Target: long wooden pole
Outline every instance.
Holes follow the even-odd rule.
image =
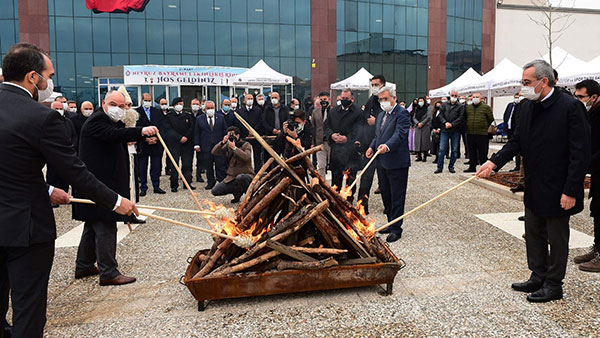
[[[377,151],[376,152],[362,170],[357,176],[355,180],[353,182],[348,189],[348,191],[352,191],[352,190],[357,183],[358,182],[359,182],[362,176],[369,167],[380,153],[381,152]]]
[[[163,221],[191,229],[196,230],[224,238],[233,240],[237,240],[237,238],[233,236],[228,235],[214,231],[195,226],[186,223],[171,219],[140,211],[140,215],[143,215],[147,217]]]
[[[202,211],[203,209],[195,194],[193,192],[187,181],[184,176],[179,166],[173,157],[161,135],[158,131],[157,136],[164,149],[171,161],[174,167],[178,173],[188,191],[196,204],[198,208],[198,209]],[[213,231],[216,231],[215,227],[209,222],[208,222]]]
[[[419,210],[429,205],[453,191],[461,187],[478,178],[479,176],[475,175],[470,178],[455,186],[438,195],[430,200],[416,207],[408,212],[397,218],[389,222],[376,230],[375,233],[385,229],[410,215]]]
[[[203,215],[212,216],[216,215],[216,213],[211,211],[205,211],[186,209],[172,208],[155,206],[147,205],[142,205],[136,204],[136,207],[141,208],[155,210],[175,212],[180,212],[184,213],[197,214]],[[74,203],[91,204],[96,204],[91,200],[87,199],[71,198],[70,202]]]

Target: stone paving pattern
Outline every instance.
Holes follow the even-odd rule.
[[[571,260],[586,249],[572,250],[564,287],[565,299],[546,304],[529,304],[522,293],[511,291],[510,283],[528,278],[524,242],[473,216],[485,213],[520,212],[523,204],[473,184],[469,184],[405,220],[403,238],[391,245],[392,250],[408,264],[396,277],[393,296],[383,296],[380,287],[373,287],[228,300],[211,301],[205,312],[197,312],[197,303],[187,289],[179,281],[187,266],[186,259],[200,249],[209,248],[212,240],[205,234],[154,220],[140,226],[119,243],[117,251],[120,272],[138,278],[136,284],[100,287],[96,276],[76,281],[73,276],[76,248],[57,248],[49,288],[48,317],[46,332],[48,337],[310,337],[506,336],[597,336],[600,325],[600,274],[580,272]],[[461,182],[458,174],[432,175],[436,165],[414,161],[410,170],[406,211]],[[187,192],[180,189],[179,193],[155,194],[150,192],[140,203],[160,206],[194,208],[194,204]],[[58,235],[63,235],[81,222],[71,220],[70,207],[61,206],[56,212]],[[586,200],[586,211],[572,218],[571,227],[593,236],[593,226]],[[380,226],[385,223],[380,195],[371,195],[371,214]],[[191,223],[202,224],[194,215],[160,212],[155,213]],[[201,199],[212,198],[202,183],[195,183]],[[227,206],[232,196],[212,199]],[[161,179],[162,188],[168,190],[168,179],[165,175]],[[458,159],[456,169],[463,170],[463,159]]]

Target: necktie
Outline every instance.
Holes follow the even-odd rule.
[[[211,117],[209,117],[209,126],[211,131],[213,131],[214,124],[213,122],[213,118]]]
[[[148,121],[151,121],[150,115],[151,117],[150,111],[148,108],[146,111],[147,118],[148,116]]]
[[[389,115],[390,114],[386,112],[384,115],[380,129],[382,131],[384,130],[385,126],[386,123]]]

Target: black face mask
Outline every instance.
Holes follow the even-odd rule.
[[[352,103],[352,101],[350,99],[346,98],[342,98],[341,103],[344,108],[348,108]]]
[[[329,104],[329,102],[325,100],[321,100],[320,103],[321,106],[323,107],[327,107]]]

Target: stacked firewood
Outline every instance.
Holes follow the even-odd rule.
[[[318,146],[286,160],[285,165],[275,165],[273,159],[269,160],[255,176],[246,193],[245,198],[235,212],[235,218],[221,221],[221,231],[231,236],[246,236],[252,238],[253,244],[248,248],[239,247],[231,238],[214,237],[215,242],[209,251],[196,256],[198,261],[192,263],[198,266],[198,271],[192,278],[216,277],[240,273],[324,268],[339,265],[369,264],[379,262],[394,262],[395,258],[388,248],[375,235],[374,226],[365,217],[334,189],[317,172],[308,157],[320,149]]]

